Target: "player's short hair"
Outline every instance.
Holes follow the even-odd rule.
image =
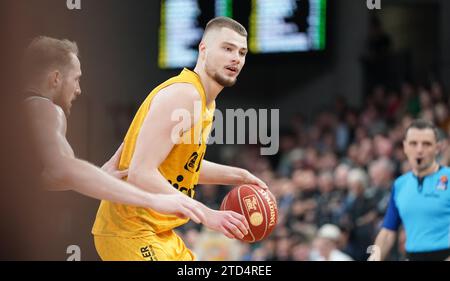
[[[38,36],[33,39],[25,51],[22,62],[22,73],[25,79],[29,79],[38,75],[44,73],[54,67],[61,69],[70,65],[71,61],[71,54],[78,56],[79,51],[76,42],[73,42],[66,39],[57,39],[45,36]]]
[[[409,130],[413,128],[421,130],[427,129],[431,129],[433,132],[435,136],[436,141],[437,141],[441,138],[439,138],[439,133],[437,128],[433,123],[423,119],[416,119],[411,122],[411,123],[407,128],[405,132],[404,139],[406,139],[407,134]]]
[[[238,22],[230,18],[226,17],[217,17],[215,18],[214,18],[208,22],[205,28],[204,35],[209,31],[214,29],[218,29],[223,27],[228,28],[234,31],[243,36],[247,37],[248,33],[244,26],[243,26]]]

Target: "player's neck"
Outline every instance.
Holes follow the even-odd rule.
[[[32,85],[30,85],[25,88],[25,91],[34,93],[39,96],[41,96],[47,98],[52,101],[54,101],[55,97],[55,95],[50,91],[46,91],[42,89],[43,88],[38,86]]]
[[[435,160],[429,167],[421,171],[415,170],[414,169],[414,173],[417,177],[422,178],[426,176],[436,172],[439,168],[439,165]]]
[[[199,77],[203,87],[205,91],[206,99],[206,105],[209,106],[211,102],[213,102],[217,97],[224,87],[218,83],[213,79],[207,75],[203,68],[196,66],[194,70],[194,71]]]

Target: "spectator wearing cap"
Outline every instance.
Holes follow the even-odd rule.
[[[311,255],[311,260],[316,261],[352,261],[353,259],[349,256],[338,249],[339,242],[341,238],[341,232],[339,228],[335,225],[331,224],[324,224],[318,231],[317,237],[313,243],[313,252]]]

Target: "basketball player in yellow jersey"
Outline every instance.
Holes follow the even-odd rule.
[[[25,102],[25,106],[30,119],[36,146],[40,155],[41,169],[45,187],[52,191],[72,190],[97,199],[102,199],[139,206],[154,208],[161,212],[175,214],[183,218],[189,217],[198,222],[202,221],[204,216],[199,209],[199,203],[185,196],[161,195],[152,194],[118,179],[126,176],[127,171],[117,171],[117,164],[122,148],[100,169],[89,163],[75,157],[74,153],[65,136],[67,123],[66,118],[70,113],[72,103],[81,93],[80,83],[81,69],[76,43],[66,40],[60,40],[42,36],[34,39],[27,49],[23,59],[24,71],[24,87],[28,97]]]
[[[199,56],[194,71],[184,69],[179,75],[168,80],[158,86],[148,95],[135,116],[125,138],[119,169],[129,169],[128,181],[150,192],[170,194],[181,192],[193,197],[196,184],[214,184],[235,185],[247,183],[258,185],[266,189],[265,183],[244,169],[217,164],[204,160],[207,138],[211,129],[216,98],[223,88],[233,86],[244,64],[247,51],[247,33],[244,27],[230,18],[221,17],[211,20],[207,25],[199,49]],[[138,208],[102,201],[93,228],[94,239],[97,252],[103,260],[194,260],[195,256],[186,246],[173,229],[186,223],[188,220],[161,214],[152,209]],[[233,212],[212,210],[202,205],[202,210],[205,215],[204,226],[220,232],[230,238],[241,238],[247,233],[248,223],[242,215]],[[180,125],[177,117],[179,112],[188,114],[187,121]],[[197,104],[201,109],[201,114],[196,114]]]

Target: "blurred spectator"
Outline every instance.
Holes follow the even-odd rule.
[[[275,256],[274,260],[277,261],[287,261],[291,260],[291,250],[292,242],[289,236],[284,236],[279,238],[278,239],[275,248]]]
[[[296,143],[296,138],[295,133],[291,132],[285,132],[280,135],[280,142],[279,159],[277,165],[278,166],[277,171],[280,176],[284,176],[286,177],[290,175],[292,171],[292,152],[295,147]]]
[[[307,170],[297,170],[293,173],[292,180],[294,184],[296,189],[295,194],[295,200],[290,209],[288,214],[287,223],[292,227],[298,222],[302,222],[313,223],[315,218],[315,209],[317,204],[316,197],[318,196],[317,185],[316,187],[317,181],[316,176],[313,170],[309,169]]]
[[[299,233],[294,233],[295,235],[293,237],[291,247],[291,259],[295,261],[311,261],[312,247],[312,242],[313,236],[311,236],[307,234],[303,234],[298,232]]]
[[[341,232],[339,228],[335,225],[331,224],[324,224],[319,230],[317,236],[313,243],[313,249],[311,257],[312,261],[352,261],[353,259],[349,256],[338,249],[339,241],[341,238]]]
[[[367,174],[363,169],[355,168],[349,172],[348,178],[349,192],[343,206],[342,214],[340,222],[340,225],[350,230],[349,242],[345,251],[356,260],[366,260],[368,256],[366,255],[367,248],[372,240],[374,235],[373,226],[372,224],[376,217],[373,211],[375,204],[375,202],[365,196],[365,192],[368,187],[369,182]]]
[[[436,122],[436,126],[445,132],[449,132],[450,128],[450,117],[448,105],[445,104],[441,102],[441,103],[436,104],[434,108],[435,112]]]
[[[390,196],[390,191],[393,181],[395,168],[393,163],[387,158],[380,158],[370,164],[369,168],[370,186],[366,191],[365,196],[371,201],[375,203],[376,207],[375,211],[379,220],[381,220],[384,216],[384,214],[388,204]]]
[[[320,195],[317,200],[316,217],[316,225],[320,226],[329,223],[337,223],[337,219],[340,201],[340,197],[338,192],[335,192],[334,188],[335,188],[333,175],[331,171],[323,171],[319,176],[318,184]]]
[[[196,238],[195,245],[193,248],[193,250],[196,255],[196,259],[200,261],[224,261],[228,260],[237,261],[242,259],[242,255],[244,246],[239,241],[234,239],[230,239],[226,237],[220,233],[210,230],[206,228],[203,228]]]

